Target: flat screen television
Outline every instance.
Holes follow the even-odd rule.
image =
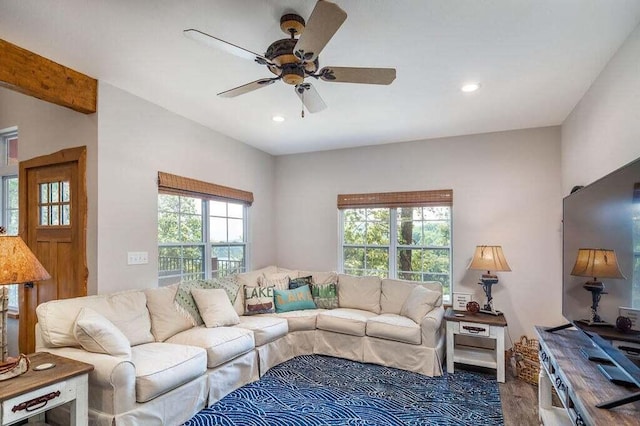
[[[598,308],[599,313],[603,320],[615,324],[621,306],[640,309],[640,158],[610,174],[564,198],[563,205],[563,290],[562,313],[566,319],[573,321],[590,318],[591,293],[583,288],[584,283],[590,278],[571,275],[579,249],[584,248],[607,249],[615,250],[620,269],[625,279],[601,279],[605,286],[606,294],[602,295]]]
[[[592,293],[582,287],[591,278],[571,275],[580,248],[587,248],[615,250],[620,270],[624,278],[614,279],[597,277],[605,286],[605,292],[599,301],[598,313],[603,321],[615,325],[621,307],[626,308],[640,309],[640,158],[631,163],[565,197],[563,203],[563,287],[562,314],[569,321],[580,327],[580,320],[591,318]],[[588,327],[589,333],[595,333],[609,339],[612,326]],[[622,369],[633,370],[633,365],[623,352],[616,352],[616,356]],[[634,332],[624,335],[626,341],[640,343],[640,333]],[[636,379],[640,379],[639,370],[627,371]],[[594,339],[593,343],[601,347],[604,343],[603,339]],[[615,348],[603,348],[609,354],[614,354]],[[640,328],[640,318],[634,327]]]

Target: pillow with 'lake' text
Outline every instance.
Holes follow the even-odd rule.
[[[245,305],[245,315],[250,315],[266,313],[274,313],[275,311],[273,300],[274,298],[274,287],[244,287]]]
[[[295,289],[289,290],[280,290],[276,289],[274,293],[275,308],[277,313],[286,312],[297,310],[316,309],[316,306],[314,302],[308,284]]]

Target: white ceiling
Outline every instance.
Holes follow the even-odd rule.
[[[182,29],[195,28],[262,54],[273,40],[286,37],[278,28],[281,14],[293,11],[308,19],[316,0],[0,0],[0,34],[1,38],[118,87],[165,108],[274,155],[561,124],[614,53],[640,21],[640,0],[335,0],[349,17],[320,55],[320,66],[396,67],[398,79],[390,86],[313,82],[329,108],[300,119],[300,102],[291,87],[281,82],[234,99],[216,98],[217,93],[272,74],[264,67],[184,38]],[[469,95],[458,90],[466,81],[481,81],[482,89]],[[287,121],[275,124],[270,117],[283,114]]]

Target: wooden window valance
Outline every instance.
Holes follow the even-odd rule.
[[[163,194],[190,196],[207,199],[221,199],[237,201],[250,205],[254,202],[253,192],[245,191],[215,184],[175,175],[163,172],[158,172],[158,184],[159,192]]]
[[[452,206],[453,202],[453,190],[429,190],[427,191],[393,192],[383,193],[353,194],[339,194],[337,200],[338,209],[357,208],[388,208],[403,207],[426,206]]]

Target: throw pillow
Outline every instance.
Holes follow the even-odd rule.
[[[258,278],[258,282],[260,287],[274,287],[278,289],[284,290],[289,288],[289,275],[286,273],[276,273],[268,276],[263,276]]]
[[[274,313],[275,311],[273,302],[274,292],[274,287],[244,287],[245,305],[245,315],[249,315],[265,313]]]
[[[80,345],[86,350],[90,352],[107,354],[118,357],[131,358],[131,349],[129,341],[125,335],[115,325],[102,315],[90,308],[84,307],[80,311],[76,319],[73,332]]]
[[[189,319],[194,326],[203,324],[203,320],[199,312],[195,301],[191,293],[193,289],[224,289],[230,301],[234,303],[238,296],[239,290],[241,285],[238,280],[238,276],[235,274],[227,277],[205,280],[197,280],[180,282],[175,298],[175,304],[177,309],[185,318]]]
[[[231,303],[225,290],[221,289],[198,289],[194,288],[191,292],[194,298],[201,316],[207,328],[223,326],[229,326],[239,324],[240,320]]]
[[[146,289],[144,291],[147,301],[147,306],[151,320],[151,331],[154,337],[157,342],[162,342],[180,332],[192,328],[193,324],[191,320],[187,318],[179,312],[174,302],[178,290],[179,284],[172,285],[158,288]]]
[[[297,310],[313,309],[317,308],[314,302],[310,291],[308,285],[304,285],[295,289],[289,290],[281,290],[275,289],[274,294],[275,307],[277,313],[286,312]]]
[[[439,292],[428,289],[420,285],[416,285],[413,289],[404,303],[400,312],[401,315],[411,319],[418,324],[420,324],[425,315],[433,309],[441,296]]]
[[[311,290],[312,292],[313,300],[317,307],[317,308],[330,309],[334,309],[339,307],[338,301],[337,290],[337,283],[330,283],[328,284],[314,284]]]
[[[312,288],[312,276],[311,275],[307,276],[293,279],[289,278],[288,289],[296,289],[296,288],[304,286],[304,285],[308,285],[311,290]]]

